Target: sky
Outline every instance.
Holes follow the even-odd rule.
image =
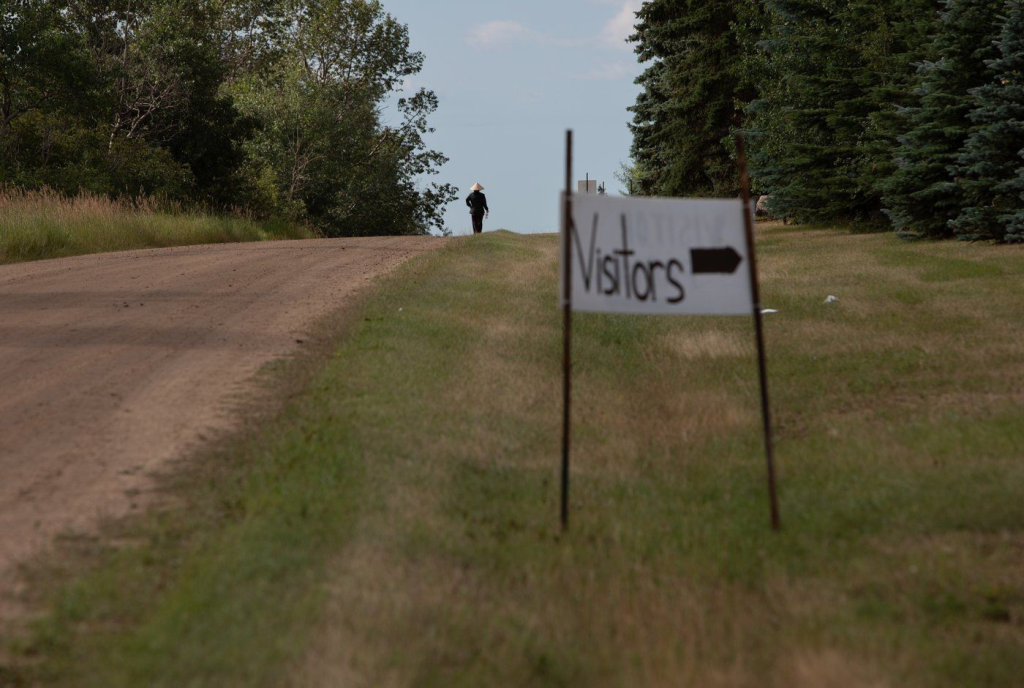
[[[456,235],[471,233],[471,222],[463,200],[476,181],[484,185],[491,210],[485,231],[502,228],[525,233],[558,231],[558,195],[564,186],[565,130],[575,130],[575,176],[607,182],[609,193],[618,193],[620,186],[612,176],[628,158],[631,141],[627,108],[635,102],[639,88],[632,82],[643,70],[626,39],[632,32],[634,14],[643,0],[383,0],[384,9],[409,28],[412,49],[425,54],[425,69],[404,85],[410,93],[424,86],[439,95],[440,107],[430,120],[437,131],[428,138],[428,144],[451,159],[434,180],[459,186],[460,198],[446,209],[446,224]]]

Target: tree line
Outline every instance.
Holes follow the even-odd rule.
[[[643,88],[633,109],[633,164],[629,173],[640,194],[734,196],[739,192],[733,135],[740,131],[746,136],[755,191],[769,196],[770,213],[806,222],[838,222],[893,228],[904,235],[1024,242],[1024,0],[648,0],[639,12],[635,36],[637,56],[648,65],[638,82]]]
[[[423,142],[438,101],[431,91],[404,92],[408,79],[421,70],[424,55],[410,50],[408,31],[375,0],[4,0],[0,14],[0,184],[29,189],[47,187],[72,195],[81,191],[119,196],[154,195],[216,209],[244,208],[257,216],[289,218],[311,224],[329,236],[380,234],[416,234],[443,227],[442,208],[458,191],[447,184],[420,185],[417,180],[437,172],[447,159]]]

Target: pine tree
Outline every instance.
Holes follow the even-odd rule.
[[[652,62],[637,82],[644,88],[632,110],[634,139],[633,154],[642,194],[676,196],[683,195],[734,196],[738,193],[738,179],[730,134],[740,114],[737,102],[745,97],[740,86],[740,47],[733,27],[738,0],[650,0],[638,13],[636,40],[640,62]]]
[[[926,34],[922,29],[934,15],[938,0],[765,0],[760,31],[743,31],[747,69],[760,85],[760,97],[746,109],[750,118],[747,128],[752,142],[752,164],[756,185],[771,196],[773,212],[809,221],[884,222],[879,181],[891,171],[891,152],[896,136],[892,113],[915,73],[910,60],[919,57]]]
[[[631,178],[636,184],[630,188],[630,193],[649,196],[659,195],[664,168],[667,164],[667,146],[665,133],[665,110],[668,97],[665,91],[664,62],[659,59],[649,66],[635,82],[642,87],[636,103],[630,110],[635,116],[630,128],[633,134]]]
[[[751,108],[754,155],[752,159],[753,172],[759,186],[772,195],[772,212],[806,221],[857,218],[868,214],[871,203],[858,194],[854,179],[853,167],[869,104],[862,81],[863,64],[851,36],[847,35],[843,14],[849,3],[843,0],[765,0],[770,23],[766,34],[759,42],[770,77],[763,87],[760,100]]]
[[[964,196],[952,173],[971,128],[970,114],[976,101],[971,91],[989,82],[990,70],[986,62],[996,55],[993,43],[998,32],[997,20],[1002,0],[945,0],[936,33],[929,45],[929,59],[919,65],[920,85],[917,91],[921,105],[908,111],[903,134],[895,157],[898,168],[885,185],[886,211],[897,230],[932,237],[947,237],[952,235],[951,221],[959,217]]]
[[[964,209],[951,225],[958,237],[965,239],[994,239],[1007,241],[1024,242],[1024,0],[1007,0],[1005,7],[1005,16],[1001,33],[997,43],[999,57],[987,63],[995,77],[987,84],[971,91],[979,104],[968,116],[975,126],[968,137],[958,160],[957,173],[964,198]]]
[[[858,156],[854,166],[854,183],[858,194],[871,200],[870,214],[865,219],[881,226],[890,224],[881,209],[884,185],[897,168],[893,156],[903,125],[901,111],[919,104],[914,93],[918,79],[915,65],[925,59],[928,40],[933,33],[941,5],[940,0],[851,0],[846,15],[847,36],[856,35],[851,47],[860,50],[864,67],[860,74],[867,103],[865,109],[869,112],[858,146]]]

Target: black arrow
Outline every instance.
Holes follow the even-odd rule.
[[[742,262],[742,258],[732,246],[723,248],[703,249],[691,249],[691,256],[694,274],[733,274]]]

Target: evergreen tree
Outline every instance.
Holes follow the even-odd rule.
[[[639,11],[635,37],[640,62],[652,62],[637,82],[644,88],[633,108],[634,121],[631,127],[634,134],[633,157],[641,194],[677,196],[683,195],[734,196],[738,193],[738,176],[733,154],[734,145],[730,135],[739,117],[742,102],[750,99],[740,86],[741,51],[734,27],[739,0],[650,0]]]
[[[929,47],[929,60],[920,64],[919,106],[908,110],[905,127],[896,156],[897,169],[885,185],[887,212],[897,230],[933,237],[952,236],[951,221],[959,216],[963,201],[962,191],[952,174],[971,127],[970,114],[976,101],[971,91],[989,82],[991,72],[987,63],[996,53],[993,44],[998,31],[997,22],[1001,0],[945,0],[936,33]]]
[[[871,208],[867,219],[881,226],[889,224],[882,210],[883,186],[896,169],[893,157],[903,125],[902,111],[919,104],[914,92],[918,81],[916,65],[925,59],[928,40],[932,34],[941,6],[940,0],[851,0],[846,15],[847,36],[857,35],[851,46],[860,51],[864,67],[860,74],[866,99],[865,110],[869,111],[858,146],[858,155],[854,167],[854,183],[858,194],[871,200]],[[853,28],[860,26],[863,32],[856,35]]]
[[[970,92],[978,99],[978,105],[968,117],[976,125],[969,135],[958,160],[957,173],[964,198],[964,209],[952,225],[956,234],[963,239],[994,239],[1024,243],[1024,0],[1007,0],[1002,31],[997,43],[1000,55],[987,63],[995,77],[987,84]]]
[[[833,219],[854,212],[858,203],[852,193],[853,186],[845,168],[855,156],[862,115],[856,110],[864,92],[856,77],[859,57],[843,39],[841,12],[845,3],[839,0],[765,0],[769,23],[766,34],[758,43],[774,77],[763,85],[760,100],[752,110],[754,117],[752,171],[759,185],[772,195],[772,212],[805,220]]]
[[[761,97],[748,108],[753,170],[756,186],[772,196],[772,212],[802,220],[881,221],[881,193],[875,180],[885,175],[894,133],[890,114],[914,71],[908,63],[922,44],[921,19],[930,17],[936,0],[765,0],[761,32],[747,31],[745,42],[750,71],[761,84]]]

